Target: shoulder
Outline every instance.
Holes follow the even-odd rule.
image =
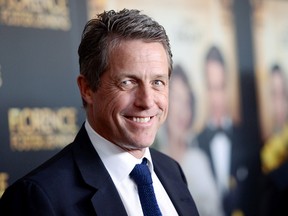
[[[54,215],[55,207],[60,200],[65,200],[63,196],[65,196],[62,189],[68,184],[70,184],[68,179],[71,174],[67,175],[67,171],[71,172],[69,160],[71,162],[71,146],[69,145],[53,157],[26,175],[15,182],[6,189],[0,201],[0,215],[2,210],[11,215]]]
[[[54,215],[54,211],[51,204],[51,197],[47,196],[47,195],[38,184],[30,180],[21,179],[8,188],[5,192],[0,200],[0,213],[4,212],[10,215]]]
[[[71,172],[73,172],[73,158],[72,145],[70,144],[63,149],[58,153],[48,160],[18,180],[13,184],[12,183],[12,188],[25,187],[23,186],[29,187],[33,185],[39,188],[43,187],[44,188],[49,188],[49,185],[58,185],[71,177]]]
[[[62,206],[72,206],[79,200],[81,196],[85,196],[90,192],[84,184],[80,173],[74,161],[73,148],[73,144],[70,144],[53,157],[23,177],[18,180],[6,189],[0,201],[0,211],[4,210],[12,215],[53,215],[57,212],[61,211]]]
[[[91,151],[87,142],[82,141],[85,136],[86,131],[82,128],[78,133],[74,141],[66,146],[62,150],[35,169],[33,170],[21,179],[19,180],[30,180],[36,182],[41,182],[41,184],[45,184],[47,181],[47,184],[51,184],[51,182],[58,182],[58,183],[70,181],[72,174],[73,176],[77,172],[76,161],[79,154],[84,154],[87,152]]]
[[[47,193],[54,191],[54,188],[58,187],[65,186],[63,182],[67,182],[71,176],[71,172],[73,172],[73,163],[70,163],[73,159],[71,148],[72,148],[71,143],[54,156],[45,162],[41,165],[30,172],[23,177],[19,179],[9,187],[8,186],[7,193],[10,194],[16,193],[23,194],[27,193],[34,191],[48,191]]]

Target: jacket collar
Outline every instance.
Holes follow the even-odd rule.
[[[99,156],[93,147],[84,126],[82,126],[74,141],[73,146],[73,152],[76,164],[81,174],[84,181],[95,190],[95,192],[91,200],[95,210],[96,214],[100,216],[109,215],[127,215],[125,208],[123,204],[115,186],[109,174],[101,160]]]

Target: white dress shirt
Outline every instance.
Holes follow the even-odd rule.
[[[212,159],[215,168],[215,172],[217,179],[218,187],[220,194],[223,194],[229,190],[230,167],[231,163],[231,152],[232,144],[228,137],[222,132],[220,132],[215,135],[211,141],[210,147]]]
[[[157,176],[154,171],[152,159],[150,153],[149,148],[146,149],[143,158],[138,159],[129,153],[125,151],[116,145],[110,142],[102,137],[97,133],[93,130],[88,121],[85,122],[85,127],[89,137],[93,145],[96,150],[109,173],[116,187],[126,211],[128,215],[134,216],[143,215],[140,201],[137,189],[137,186],[134,182],[129,176],[135,165],[141,163],[144,156],[148,161],[148,166],[152,176],[154,190],[158,204],[163,216],[171,216],[178,215],[169,197]]]

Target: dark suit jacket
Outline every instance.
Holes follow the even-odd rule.
[[[81,129],[73,142],[52,158],[26,176],[22,178],[8,188],[0,201],[0,215],[17,215],[42,216],[65,215],[69,216],[78,215],[97,215],[101,216],[114,215],[120,216],[127,215],[126,211],[115,186],[109,174],[92,144],[83,125]],[[180,166],[173,160],[156,150],[150,149],[155,171],[159,179],[166,190],[179,215],[184,215],[199,216],[193,200],[186,186],[186,180]]]

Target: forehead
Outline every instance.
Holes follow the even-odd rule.
[[[110,56],[109,60],[110,68],[131,68],[140,67],[152,69],[159,69],[164,70],[168,72],[169,67],[167,54],[162,44],[158,42],[146,42],[142,40],[124,40],[115,46],[110,52]]]
[[[160,54],[164,54],[165,52],[165,57],[167,57],[167,55],[163,45],[159,42],[148,42],[144,40],[138,39],[132,39],[130,40],[118,40],[118,42],[116,46],[115,45],[113,51],[111,54],[119,52],[127,54],[145,54],[150,51],[154,50]]]

